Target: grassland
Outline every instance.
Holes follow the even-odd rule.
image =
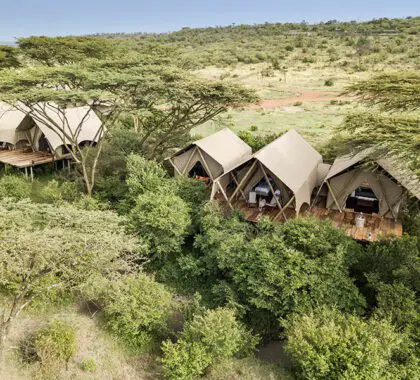
[[[237,132],[244,130],[251,131],[256,134],[281,133],[291,129],[296,129],[313,144],[318,146],[323,144],[330,136],[334,127],[341,123],[346,114],[355,110],[357,106],[354,100],[342,95],[345,87],[353,81],[368,77],[372,73],[364,72],[350,74],[343,70],[337,69],[310,68],[303,70],[292,70],[286,73],[274,70],[271,77],[263,77],[261,73],[266,67],[266,63],[256,65],[243,65],[233,68],[221,68],[211,67],[195,71],[197,75],[210,79],[220,79],[242,84],[248,87],[256,89],[262,100],[260,104],[241,109],[233,109],[216,119],[201,126],[193,131],[193,137],[206,136],[224,127],[228,127]],[[329,80],[333,82],[332,87],[324,84]]]

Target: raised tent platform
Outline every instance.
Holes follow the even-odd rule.
[[[383,237],[401,237],[403,233],[401,222],[388,218],[384,218],[377,215],[373,215],[363,214],[366,220],[364,227],[358,227],[354,224],[357,213],[347,210],[340,211],[329,209],[322,207],[312,207],[312,208],[300,213],[299,217],[314,217],[321,220],[329,220],[336,227],[342,229],[347,236],[359,241],[374,242]],[[265,217],[280,223],[284,223],[286,219],[291,219],[296,217],[296,211],[291,207],[286,208],[283,214],[278,215],[278,210],[274,208],[265,208],[261,209],[251,206],[243,199],[237,199],[232,204],[234,208],[240,210],[246,220],[256,223]],[[215,198],[223,205],[227,212],[230,212],[230,208],[224,198],[220,194]]]
[[[6,150],[0,151],[0,163],[7,164],[19,168],[26,168],[44,164],[55,161],[54,155],[50,153],[42,151],[38,151],[34,152],[21,149],[15,150]]]

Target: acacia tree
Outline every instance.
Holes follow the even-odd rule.
[[[117,273],[130,272],[143,262],[139,250],[138,240],[126,234],[118,216],[111,212],[99,211],[86,211],[82,213],[72,206],[45,205],[41,208],[27,200],[17,202],[7,198],[0,203],[0,209],[4,217],[0,223],[0,232],[2,236],[0,243],[0,291],[4,298],[0,315],[0,350],[1,350],[15,319],[35,300],[39,298],[50,299],[58,290],[65,293],[96,277],[111,277]]]
[[[37,118],[61,137],[64,144],[72,145],[71,156],[82,172],[86,192],[90,195],[95,184],[95,174],[104,141],[119,119],[120,115],[124,115],[133,121],[134,129],[141,137],[141,146],[148,144],[150,155],[158,156],[168,149],[179,145],[180,141],[186,141],[192,128],[211,119],[230,107],[258,100],[253,92],[238,86],[194,79],[179,70],[150,65],[150,60],[141,60],[136,57],[123,61],[114,61],[106,62],[94,60],[81,64],[56,67],[37,67],[18,71],[14,70],[7,70],[0,80],[0,100],[13,104],[24,112],[30,111],[33,117]],[[100,115],[104,125],[98,133],[102,137],[94,149],[93,144],[83,149],[77,143],[78,130],[73,135],[69,130],[65,109],[77,105],[89,105],[83,120],[87,118],[92,110]],[[58,117],[58,122],[51,117],[51,109]]]
[[[354,95],[360,100],[361,104],[373,108],[373,110],[348,115],[343,124],[339,127],[339,131],[351,136],[350,143],[357,149],[373,148],[377,156],[388,154],[398,157],[409,165],[420,174],[420,157],[419,130],[420,120],[417,111],[420,107],[420,74],[416,72],[402,72],[398,73],[387,73],[379,75],[368,80],[355,83],[347,89],[347,94]]]
[[[257,103],[259,99],[255,92],[238,85],[230,84],[220,81],[208,81],[197,78],[191,74],[174,67],[169,60],[162,60],[154,55],[140,58],[135,56],[119,61],[100,61],[100,67],[113,69],[122,72],[126,77],[121,77],[122,81],[118,90],[124,95],[124,114],[123,122],[125,127],[136,134],[139,140],[139,148],[144,155],[149,158],[160,158],[169,150],[180,146],[190,139],[190,130],[214,118],[232,107],[239,107],[251,103]],[[138,85],[131,85],[132,78],[138,78],[142,82]],[[92,63],[86,62],[87,67]]]

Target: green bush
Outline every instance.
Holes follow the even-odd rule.
[[[324,84],[326,86],[330,87],[334,85],[334,81],[331,79],[329,79],[325,81]]]
[[[122,278],[118,281],[108,284],[109,289],[105,290],[101,296],[101,300],[104,305],[104,313],[106,325],[116,336],[120,337],[132,347],[143,350],[148,348],[156,337],[161,334],[166,330],[168,319],[172,310],[172,295],[165,287],[144,274],[140,274],[135,276],[127,276]]]
[[[366,321],[354,315],[345,314],[333,309],[323,307],[309,314],[292,316],[287,324],[285,333],[287,340],[286,350],[290,353],[295,363],[299,377],[306,379],[378,379],[391,378],[395,379],[414,378],[416,366],[416,359],[405,351],[405,337],[395,332],[393,326],[387,321],[370,320]],[[410,374],[406,378],[405,374]]]
[[[58,364],[63,363],[67,364],[69,360],[73,357],[76,351],[76,336],[74,328],[67,323],[60,321],[54,321],[53,323],[37,332],[34,339],[34,347],[36,355],[39,361],[45,366],[57,365]]]
[[[167,378],[181,380],[193,379],[202,374],[205,369],[210,365],[220,359],[233,357],[235,355],[246,355],[252,352],[258,342],[258,338],[254,336],[243,326],[237,321],[233,310],[222,308],[212,310],[208,310],[201,314],[196,315],[192,320],[186,323],[183,331],[180,336],[179,340],[175,343],[168,341],[164,342],[162,347],[163,353],[163,357],[162,362],[164,373]]]
[[[150,191],[138,196],[135,206],[131,211],[129,215],[129,229],[140,236],[145,241],[149,244],[154,259],[162,259],[174,253],[180,252],[185,237],[191,224],[190,209],[188,205],[177,195],[169,193],[168,194]]]
[[[54,179],[41,187],[38,196],[39,201],[45,203],[55,203],[61,201],[73,202],[80,196],[80,192],[77,183],[68,181],[60,183],[60,182]]]
[[[253,132],[258,131],[258,126],[254,125],[251,125],[250,130]]]
[[[97,364],[95,360],[93,359],[85,359],[80,362],[80,367],[84,372],[93,373],[95,372],[97,368]]]
[[[0,199],[9,197],[19,199],[30,198],[32,191],[32,185],[27,179],[22,176],[12,175],[6,175],[1,177],[0,178]]]

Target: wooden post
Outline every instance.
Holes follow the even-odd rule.
[[[333,198],[338,208],[340,213],[342,213],[342,210],[332,189],[328,181],[326,181],[326,183],[330,192],[331,192]]]
[[[30,167],[31,182],[35,181],[34,180],[33,166]]]
[[[281,209],[282,211],[282,207],[280,202],[277,198],[275,194],[275,192],[269,180],[269,178],[262,164],[260,162],[259,165],[263,172],[265,179],[269,186],[271,192],[276,201],[277,205],[280,211]],[[285,219],[286,221],[287,219],[287,218],[284,212],[283,211],[283,215]]]
[[[182,175],[181,171],[179,170],[177,166],[176,166],[171,158],[169,158],[169,162],[171,163],[175,170],[179,175]]]
[[[194,155],[197,150],[197,147],[195,147],[192,151],[183,170],[182,171],[182,175],[185,175],[185,173]]]
[[[293,196],[286,204],[276,215],[274,218],[274,220],[278,218],[279,215],[283,213],[286,208],[292,203],[295,198],[295,195],[293,195]]]
[[[220,183],[218,180],[214,183],[216,183],[222,193],[223,196],[227,202],[232,211],[234,210],[234,208],[231,203],[225,192],[220,184]]]
[[[240,189],[241,189],[245,182],[253,171],[257,163],[257,160],[255,160],[248,171],[240,182],[236,189],[235,189],[233,193],[229,199],[229,201],[231,201]]]
[[[198,147],[197,150],[201,159],[202,160],[206,170],[209,175],[211,180],[213,181],[213,176],[202,154],[200,149]]]
[[[28,178],[28,169],[29,168],[25,167],[25,177]]]
[[[239,184],[239,183],[235,176],[233,172],[230,173],[237,187]],[[243,191],[241,189],[240,192],[244,199],[246,200],[246,197]]]

